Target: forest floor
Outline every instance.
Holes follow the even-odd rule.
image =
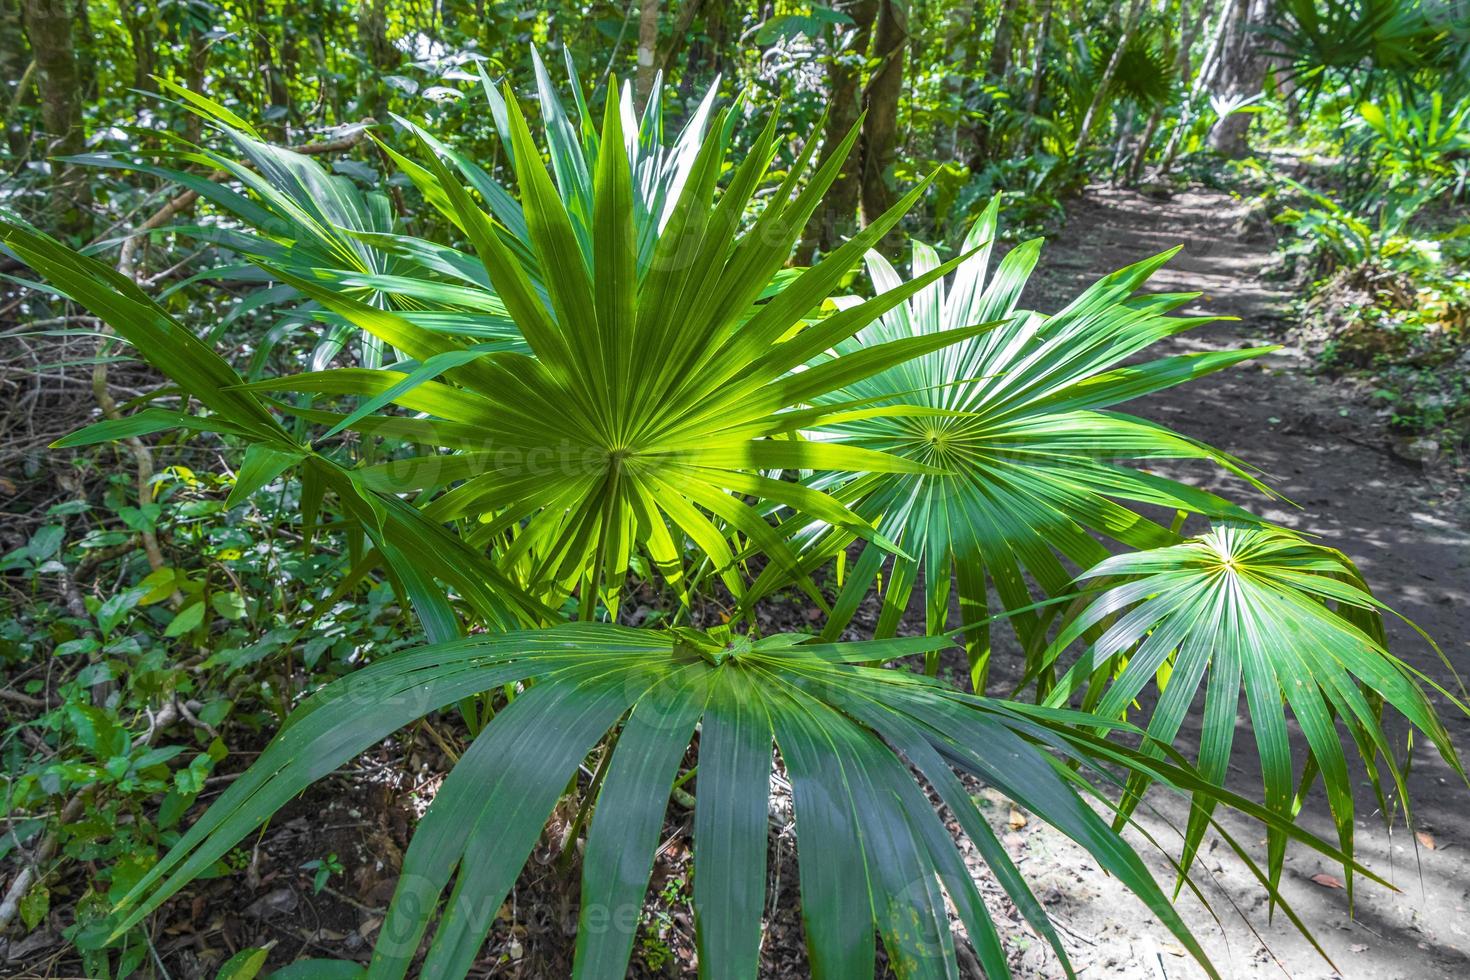
[[[1160,468],[1242,502],[1270,520],[1320,536],[1356,561],[1380,597],[1434,636],[1463,673],[1470,659],[1470,512],[1464,499],[1466,446],[1429,460],[1412,457],[1348,387],[1315,375],[1307,358],[1289,346],[1260,360],[1148,398],[1130,408],[1244,459],[1296,506],[1265,498],[1229,475],[1185,464]],[[1386,831],[1366,782],[1359,787],[1358,858],[1401,890],[1395,892],[1361,880],[1350,912],[1338,867],[1305,848],[1289,848],[1281,892],[1337,967],[1324,960],[1280,912],[1270,922],[1263,890],[1244,863],[1212,836],[1194,876],[1212,910],[1187,893],[1177,905],[1222,975],[1229,978],[1460,980],[1470,973],[1470,794],[1422,738],[1415,745],[1411,787],[1418,838],[1399,823]],[[156,943],[174,978],[211,978],[223,956],[245,946],[273,942],[272,967],[307,955],[364,959],[376,936],[415,817],[449,768],[442,739],[459,737],[449,716],[381,744],[289,805],[242,853],[243,872],[198,883],[162,911]],[[1203,292],[1192,310],[1237,316],[1174,339],[1154,354],[1289,341],[1293,296],[1267,278],[1274,244],[1253,234],[1245,200],[1197,186],[1163,199],[1098,186],[1070,203],[1066,225],[1050,239],[1023,305],[1050,312],[1104,273],[1182,242],[1185,248],[1153,281],[1153,289]],[[1082,978],[1194,978],[1204,973],[1145,907],[1064,836],[977,785],[977,798],[1061,932],[1074,966]],[[575,873],[565,878],[554,868],[553,826],[499,916],[476,977],[567,977],[576,924]],[[643,931],[634,951],[634,976],[687,976],[695,956],[688,893],[690,812],[673,805],[655,870]],[[761,977],[794,980],[808,975],[801,935],[793,838],[790,826],[772,836],[770,916],[762,958]],[[1188,802],[1154,791],[1130,836],[1160,881],[1170,883]],[[1053,979],[1064,975],[1054,956],[1021,920],[977,861],[975,870],[1020,977]],[[42,930],[10,945],[0,976],[73,977],[74,964],[57,936]],[[1391,649],[1449,689],[1456,680],[1410,627],[1390,619]],[[1243,715],[1231,788],[1258,798],[1261,780]],[[330,852],[345,866],[319,894],[301,865]],[[1247,820],[1223,816],[1224,827],[1264,862],[1264,836]],[[1336,838],[1319,790],[1301,819],[1319,836]],[[1460,748],[1470,750],[1470,721],[1439,699],[1437,704]],[[770,627],[808,626],[802,602],[777,602]],[[1004,688],[1004,665],[1018,659],[997,630],[993,692]],[[1191,757],[1199,729],[1185,727],[1178,746]],[[859,636],[874,610],[863,609],[854,625]]]
[[[1239,501],[1272,521],[1314,535],[1351,556],[1381,599],[1433,636],[1462,675],[1470,665],[1470,510],[1462,496],[1468,447],[1451,447],[1437,458],[1416,459],[1347,388],[1313,374],[1308,360],[1289,345],[1293,296],[1267,279],[1272,244],[1251,235],[1248,203],[1223,192],[1195,187],[1160,200],[1112,188],[1093,188],[1073,203],[1061,233],[1048,242],[1025,306],[1053,310],[1104,273],[1180,243],[1185,247],[1150,283],[1154,289],[1203,292],[1189,311],[1237,316],[1174,339],[1158,353],[1287,343],[1263,359],[1136,402],[1130,410],[1212,444],[1260,469],[1262,479],[1295,504],[1268,500],[1226,473],[1183,464],[1160,469]],[[1197,879],[1219,922],[1187,893],[1177,904],[1224,977],[1359,978],[1366,980],[1452,980],[1470,972],[1470,791],[1422,738],[1414,744],[1410,790],[1417,833],[1385,828],[1361,769],[1357,834],[1358,860],[1396,885],[1397,892],[1359,880],[1352,911],[1338,882],[1342,871],[1314,852],[1289,848],[1281,892],[1332,959],[1326,962],[1279,911],[1270,922],[1262,888],[1228,848],[1214,840]],[[1081,849],[1050,828],[1031,820],[1009,840],[1034,888],[1060,923],[1081,977],[1196,977],[1204,974],[1138,901],[1092,866]],[[1457,682],[1432,649],[1407,624],[1389,618],[1390,649],[1445,687],[1457,692]],[[1176,857],[1188,803],[1156,792],[1138,823]],[[1242,714],[1231,788],[1258,799],[1261,782],[1248,723]],[[1302,816],[1304,826],[1326,839],[1336,838],[1319,785]],[[1038,945],[1022,956],[1023,976],[1059,977],[1056,961]],[[1470,746],[1470,720],[1439,698],[1435,702],[1461,751]],[[1246,820],[1225,818],[1225,826],[1264,862],[1264,839]],[[1134,840],[1162,882],[1173,876],[1165,855],[1134,832]],[[1199,731],[1187,723],[1178,746],[1190,756]]]

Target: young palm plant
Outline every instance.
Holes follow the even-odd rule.
[[[348,176],[334,174],[312,157],[270,144],[248,122],[215,101],[160,77],[159,86],[200,117],[236,151],[233,155],[164,132],[164,160],[200,165],[230,178],[239,188],[137,155],[97,153],[68,158],[70,162],[162,177],[196,193],[233,221],[179,226],[172,230],[227,250],[245,261],[212,268],[200,276],[248,283],[267,278],[264,266],[308,279],[374,307],[392,310],[418,327],[524,352],[525,342],[494,291],[479,259],[448,244],[408,234],[385,192],[361,190]],[[733,116],[718,133],[709,134],[718,81],[667,146],[657,88],[641,118],[633,112],[631,86],[625,86],[619,104],[631,175],[640,268],[646,268],[653,244],[689,176],[699,148],[709,136],[728,146]],[[540,108],[550,157],[560,188],[585,249],[599,138],[570,62],[568,68],[577,114],[569,116],[539,56],[533,51]],[[305,297],[288,283],[270,282],[237,306],[236,314],[270,306],[285,307],[285,324],[318,317],[328,322],[307,363],[322,368],[354,337],[358,365],[375,369],[383,366],[383,341]],[[488,171],[406,119],[396,119],[454,165],[487,206],[535,287],[545,289],[520,202]],[[461,220],[430,172],[385,144],[384,153],[396,161],[455,225]],[[512,144],[507,102],[481,72],[491,118],[506,147]],[[253,365],[259,370],[272,344],[259,348]]]
[[[1103,557],[1081,529],[1097,528],[1128,544],[1175,543],[1107,496],[1234,514],[1215,498],[1097,461],[1097,441],[1130,458],[1213,453],[1101,408],[1218,364],[1198,357],[1124,369],[1117,360],[1188,322],[1163,316],[1180,298],[1129,298],[1146,271],[1125,269],[1051,319],[1015,313],[1026,249],[987,288],[968,251],[943,264],[922,253],[917,276],[824,317],[813,315],[865,252],[893,228],[924,185],[816,266],[770,287],[857,134],[811,173],[812,141],[751,219],[746,215],[777,149],[774,118],[738,165],[726,167],[729,115],[715,112],[670,206],[634,189],[638,147],[611,99],[594,143],[581,132],[589,191],[579,204],[575,164],[548,171],[514,100],[502,99],[524,237],[511,230],[488,190],[424,132],[416,182],[463,234],[525,351],[487,345],[471,330],[433,329],[331,277],[251,257],[269,275],[399,353],[394,363],[312,371],[250,384],[125,277],[23,225],[0,224],[2,242],[65,295],[107,321],[205,411],[152,408],[65,439],[70,446],[179,426],[219,433],[247,447],[234,492],[236,499],[299,467],[308,526],[327,495],[374,540],[378,560],[412,600],[432,644],[369,665],[305,698],[267,749],[125,899],[120,931],[154,911],[309,784],[416,718],[480,694],[491,709],[417,829],[366,975],[458,977],[467,973],[523,863],[584,760],[596,771],[575,789],[587,827],[575,976],[623,977],[672,785],[693,748],[696,928],[704,977],[754,977],[759,955],[771,766],[780,764],[792,784],[803,917],[814,977],[873,976],[876,933],[901,977],[958,977],[951,906],[988,975],[1009,973],[1001,938],[929,793],[941,800],[1009,897],[1074,972],[1045,912],[975,806],[961,774],[987,781],[1078,842],[1133,891],[1214,975],[1198,945],[1129,845],[1082,798],[1122,775],[1228,804],[1362,873],[1343,850],[1297,829],[1286,814],[1227,793],[1156,742],[1138,751],[1105,735],[1139,730],[1099,714],[985,699],[908,670],[873,666],[949,647],[951,634],[842,644],[716,629],[634,630],[608,623],[638,553],[660,579],[687,593],[698,565],[748,605],[776,578],[794,579],[825,605],[808,574],[835,546],[859,538],[909,564],[955,553],[937,530],[903,534],[877,481],[961,477],[971,441],[997,431],[1077,464],[1076,476],[1005,474],[1017,504],[1004,518],[986,516],[988,548],[1012,534],[1028,571],[1061,567],[1034,554],[1043,539],[1086,568]],[[955,270],[954,320],[889,336],[891,311],[941,301],[934,287]],[[346,430],[385,444],[427,447],[421,455],[358,466],[331,437]],[[894,433],[909,425],[953,428],[957,452],[912,454]],[[343,412],[273,400],[280,392],[362,399]],[[906,389],[860,386],[917,364]],[[1024,562],[995,549],[981,560],[1018,577]],[[1030,601],[1008,587],[1000,596],[1017,613]],[[867,422],[889,426],[889,436],[862,441]],[[748,592],[749,556],[768,559]],[[937,383],[929,367],[935,355],[952,359]],[[559,623],[568,598],[584,623]],[[995,516],[984,492],[965,498]],[[461,638],[466,618],[487,632]]]
[[[1236,734],[1238,704],[1243,689],[1261,765],[1267,806],[1287,818],[1297,809],[1320,776],[1344,852],[1353,853],[1354,800],[1339,726],[1351,736],[1386,821],[1401,808],[1407,824],[1413,821],[1402,768],[1395,758],[1382,722],[1383,707],[1392,707],[1429,739],[1444,761],[1463,778],[1467,775],[1448,734],[1422,691],[1421,675],[1387,651],[1380,615],[1387,608],[1371,595],[1353,564],[1341,553],[1276,528],[1226,522],[1181,544],[1107,558],[1081,575],[1087,590],[1043,657],[1049,665],[1080,639],[1092,638],[1053,690],[1048,703],[1060,706],[1080,692],[1084,708],[1108,718],[1124,716],[1152,681],[1159,695],[1149,712],[1148,734],[1159,743],[1172,743],[1201,686],[1205,692],[1198,765],[1205,780],[1223,786]],[[1183,865],[1188,867],[1206,830],[1214,801],[1198,798],[1185,833]],[[1299,774],[1293,767],[1287,708],[1307,743],[1308,757]],[[1279,880],[1286,838],[1271,833],[1268,867],[1273,886]],[[1129,812],[1148,784],[1141,774],[1131,784],[1121,814]],[[1384,792],[1380,767],[1389,774],[1389,795]],[[1464,711],[1452,693],[1438,692]]]
[[[908,337],[956,336],[958,342],[853,383],[828,398],[877,405],[921,404],[934,410],[933,416],[871,415],[834,424],[813,439],[897,455],[932,468],[927,472],[816,475],[809,483],[834,495],[904,552],[864,547],[850,570],[825,628],[829,639],[838,637],[885,566],[889,566],[877,635],[893,635],[922,571],[928,632],[951,628],[951,580],[957,582],[960,622],[985,621],[992,587],[1024,645],[1039,655],[1048,619],[1031,590],[1033,581],[1045,598],[1068,593],[1075,568],[1090,568],[1109,554],[1099,535],[1136,550],[1177,543],[1179,535],[1132,508],[1141,503],[1176,511],[1249,519],[1249,515],[1223,498],[1126,464],[1181,457],[1209,460],[1260,486],[1230,457],[1161,426],[1113,410],[1120,403],[1238,363],[1270,348],[1189,354],[1128,363],[1153,343],[1211,320],[1167,315],[1195,294],[1139,296],[1135,292],[1173,252],[1160,255],[1106,276],[1052,317],[1018,310],[1021,294],[1040,252],[1040,239],[1013,248],[986,279],[999,208],[998,197],[973,224],[961,250],[968,253],[948,282],[937,280],[835,347],[840,359]],[[805,564],[811,568],[846,548],[854,536],[844,529],[809,529]],[[966,642],[975,690],[983,693],[990,649],[987,629],[970,629]],[[903,282],[885,258],[869,252],[868,268],[879,296],[890,296]],[[913,272],[930,274],[939,264],[933,248],[914,243]],[[998,329],[960,340],[957,335],[964,323],[1000,321]]]

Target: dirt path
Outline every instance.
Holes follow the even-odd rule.
[[[1175,466],[1170,473],[1228,495],[1274,521],[1321,537],[1354,558],[1380,597],[1433,635],[1462,673],[1470,672],[1470,522],[1454,481],[1399,459],[1367,413],[1306,372],[1300,353],[1287,349],[1249,365],[1149,398],[1134,410],[1243,458],[1301,509],[1267,500],[1231,478],[1198,468]],[[1312,875],[1340,873],[1312,851],[1289,851],[1282,891],[1337,965],[1336,973],[1279,913],[1273,925],[1251,873],[1222,846],[1206,857],[1215,882],[1200,881],[1220,923],[1187,896],[1179,904],[1225,977],[1356,978],[1422,980],[1470,975],[1470,792],[1421,740],[1416,746],[1410,786],[1418,828],[1435,847],[1419,846],[1401,827],[1386,833],[1364,780],[1359,797],[1359,859],[1401,888],[1399,894],[1365,883],[1358,890],[1355,916],[1350,917],[1344,892],[1312,882]],[[1051,309],[1105,272],[1182,242],[1186,249],[1154,281],[1155,289],[1204,292],[1193,310],[1239,316],[1241,321],[1210,325],[1173,342],[1174,351],[1281,342],[1291,297],[1261,279],[1272,244],[1248,239],[1237,227],[1245,207],[1223,192],[1195,189],[1158,202],[1130,192],[1096,187],[1076,203],[1062,232],[1048,243],[1027,305]],[[1033,821],[1024,831],[1022,869],[1067,929],[1083,977],[1191,977],[1203,975],[1138,903],[1094,869],[1074,845]],[[1448,671],[1408,626],[1389,621],[1391,649],[1444,685],[1453,686]],[[1186,807],[1156,794],[1157,811],[1142,821],[1174,855]],[[1232,787],[1259,799],[1259,778],[1254,759],[1239,758]],[[1315,799],[1302,819],[1319,836],[1335,836],[1323,800]],[[1461,752],[1470,751],[1470,720],[1439,704]],[[1245,820],[1226,824],[1263,858],[1265,844]],[[1039,950],[1024,958],[1033,977],[1060,975]],[[1168,864],[1160,855],[1149,860],[1162,880],[1169,880]],[[1236,746],[1248,752],[1253,739],[1243,730]]]

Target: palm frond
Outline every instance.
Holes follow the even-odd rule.
[[[1272,527],[1223,523],[1209,532],[1176,545],[1108,558],[1082,574],[1089,591],[1046,654],[1045,663],[1055,661],[1068,646],[1090,635],[1095,637],[1058,683],[1050,699],[1055,705],[1082,691],[1084,707],[1106,718],[1124,715],[1152,681],[1159,691],[1146,730],[1159,743],[1173,742],[1201,687],[1205,697],[1198,763],[1203,777],[1223,786],[1235,742],[1239,698],[1243,687],[1264,781],[1266,805],[1286,817],[1293,816],[1316,779],[1321,777],[1344,854],[1353,854],[1354,798],[1340,731],[1350,735],[1387,820],[1400,806],[1407,820],[1412,818],[1401,764],[1396,760],[1382,721],[1383,707],[1391,707],[1430,740],[1446,763],[1464,777],[1464,769],[1444,727],[1423,692],[1422,676],[1386,650],[1380,614],[1386,607],[1373,597],[1351,563],[1340,553]],[[1213,802],[1198,797],[1186,832],[1183,864],[1189,865],[1205,832]],[[1273,887],[1279,876],[1286,840],[1273,832],[1268,864]],[[1299,768],[1293,757],[1287,710],[1306,741],[1307,757]],[[1136,803],[1148,781],[1135,777],[1124,812]],[[1384,771],[1395,805],[1385,796]],[[1466,707],[1441,690],[1462,711]]]
[[[850,569],[826,630],[830,638],[840,634],[885,563],[890,567],[878,635],[891,635],[922,573],[927,627],[932,634],[950,628],[951,576],[957,581],[961,623],[986,619],[991,588],[1032,655],[1043,645],[1044,617],[1028,609],[1038,601],[1027,580],[1039,586],[1043,597],[1065,593],[1077,568],[1089,568],[1109,555],[1097,534],[1136,549],[1175,543],[1178,535],[1132,508],[1144,504],[1197,513],[1248,518],[1245,512],[1221,498],[1144,470],[1153,459],[1194,458],[1212,461],[1247,480],[1253,480],[1237,461],[1160,425],[1118,412],[1116,405],[1255,357],[1265,348],[1180,355],[1128,364],[1151,344],[1210,320],[1167,315],[1194,295],[1140,295],[1136,292],[1171,253],[1165,253],[1106,276],[1050,318],[1019,309],[1021,293],[1040,252],[1040,239],[1014,247],[987,279],[999,199],[974,223],[963,248],[975,250],[946,283],[936,281],[836,348],[843,357],[904,338],[958,335],[971,323],[1001,321],[1000,327],[850,384],[828,398],[874,406],[915,405],[946,415],[894,416],[884,412],[828,425],[823,442],[887,453],[943,472],[869,474],[847,482],[823,475],[812,479],[902,548],[908,558],[866,547]],[[818,529],[809,532],[808,564],[815,564],[846,547],[853,535]],[[989,632],[978,628],[967,637],[973,683],[982,691],[988,662]],[[891,294],[901,280],[884,259],[870,253],[867,262],[880,298]],[[940,266],[932,248],[915,244],[913,270],[927,275]]]
[[[476,637],[395,655],[321,689],[298,708],[278,737],[124,900],[129,927],[204,872],[291,797],[397,728],[471,694],[534,678],[482,731],[440,788],[415,833],[367,975],[375,980],[404,976],[413,964],[426,977],[464,976],[570,777],[610,731],[616,730],[586,840],[574,978],[624,976],[671,788],[698,728],[694,840],[696,925],[703,978],[754,978],[758,966],[773,746],[792,785],[803,915],[813,977],[848,979],[874,976],[875,932],[900,977],[958,977],[947,907],[952,905],[989,976],[1010,975],[999,935],[951,835],[924,795],[932,790],[954,816],[1013,902],[1051,945],[1069,977],[1073,967],[1045,913],[955,772],[983,779],[1085,847],[1103,868],[1123,881],[1213,976],[1202,950],[1134,852],[1078,795],[1069,759],[1091,767],[1087,736],[1064,715],[971,697],[909,671],[856,666],[926,652],[950,642],[942,637],[830,645],[787,634],[754,639],[683,630],[661,633],[596,624],[570,624],[551,629]],[[1188,785],[1188,771],[1116,749],[1112,761]],[[1289,827],[1282,831],[1339,858],[1331,847]]]

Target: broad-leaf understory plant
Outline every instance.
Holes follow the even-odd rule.
[[[468,250],[361,227],[324,227],[313,242],[361,241],[401,258],[404,283],[313,265],[307,251],[242,243],[241,257],[374,343],[353,345],[358,363],[249,382],[129,280],[24,225],[3,223],[3,243],[66,295],[106,321],[204,410],[153,408],[69,436],[71,446],[183,426],[247,447],[234,490],[240,497],[299,470],[306,528],[330,501],[375,544],[348,582],[380,565],[415,608],[432,645],[383,658],[305,698],[272,743],[125,899],[119,930],[144,918],[315,780],[423,714],[466,701],[474,741],[435,797],[412,842],[367,975],[463,977],[570,779],[585,831],[576,977],[623,977],[673,781],[694,788],[695,909],[702,976],[754,977],[759,961],[771,766],[792,783],[803,919],[813,976],[845,979],[874,974],[876,933],[901,977],[958,977],[951,908],[990,976],[1009,973],[1001,938],[929,793],[940,799],[1013,902],[1073,972],[1047,915],[973,803],[961,774],[988,782],[1074,839],[1132,890],[1212,973],[1202,951],[1135,853],[1084,798],[1127,817],[1143,787],[1157,782],[1196,797],[1186,857],[1219,801],[1262,820],[1272,837],[1270,874],[1247,862],[1275,900],[1281,840],[1296,839],[1356,870],[1333,719],[1345,719],[1370,767],[1379,754],[1399,777],[1377,715],[1390,702],[1458,764],[1413,675],[1383,650],[1375,603],[1344,559],[1293,558],[1300,541],[1219,498],[1122,464],[1166,457],[1208,458],[1246,476],[1234,461],[1171,431],[1109,410],[1119,402],[1236,362],[1252,351],[1123,364],[1150,344],[1199,321],[1168,316],[1186,297],[1135,294],[1166,255],[1107,277],[1053,317],[1017,310],[1039,243],[1015,248],[986,283],[994,207],[950,262],[919,246],[911,281],[870,256],[877,296],[825,307],[831,293],[925,190],[923,185],[814,267],[793,274],[782,266],[857,135],[814,169],[809,140],[773,187],[766,175],[780,148],[774,116],[733,162],[733,116],[712,110],[673,153],[648,115],[632,140],[628,100],[608,99],[597,130],[578,90],[575,127],[543,77],[541,106],[554,177],[513,99],[491,95],[519,196],[406,120],[417,147],[392,153]],[[1253,717],[1270,716],[1264,808],[1220,786],[1229,741],[1211,740],[1197,772],[1168,747],[1180,702],[1208,667],[1210,718],[1233,717],[1242,676]],[[753,603],[793,582],[842,630],[885,562],[892,562],[880,631],[891,634],[922,572],[930,637],[843,643],[756,633]],[[314,195],[334,187],[301,158],[256,181],[277,153],[195,97],[254,162],[221,168],[284,213],[333,223]],[[1047,706],[983,698],[987,580],[1030,648]],[[723,587],[735,602],[730,626],[639,630],[615,625],[622,592],[637,575],[670,587],[687,622],[692,592]],[[1336,847],[1297,828],[1280,792],[1295,770],[1280,726],[1284,702],[1308,730],[1302,789],[1321,771],[1346,832]],[[913,654],[934,660],[955,636],[947,611],[951,569],[957,572],[977,694],[893,664]],[[1288,543],[1274,571],[1227,584],[1188,557],[1249,533]],[[1109,588],[1082,592],[1051,648],[1027,575],[1048,604],[1069,597],[1074,571],[1091,569]],[[1128,508],[1138,503],[1240,522],[1192,541]],[[860,538],[863,548],[831,610],[817,573]],[[1148,739],[1121,716],[1150,679],[1164,692]],[[1093,645],[1054,685],[1055,663],[1075,640]],[[1218,620],[1200,631],[1173,615],[1187,601]],[[1146,551],[1114,559],[1094,534]],[[1266,630],[1260,642],[1232,639],[1235,624]],[[1298,670],[1317,679],[1311,696],[1291,687]],[[480,298],[455,302],[455,279]]]

